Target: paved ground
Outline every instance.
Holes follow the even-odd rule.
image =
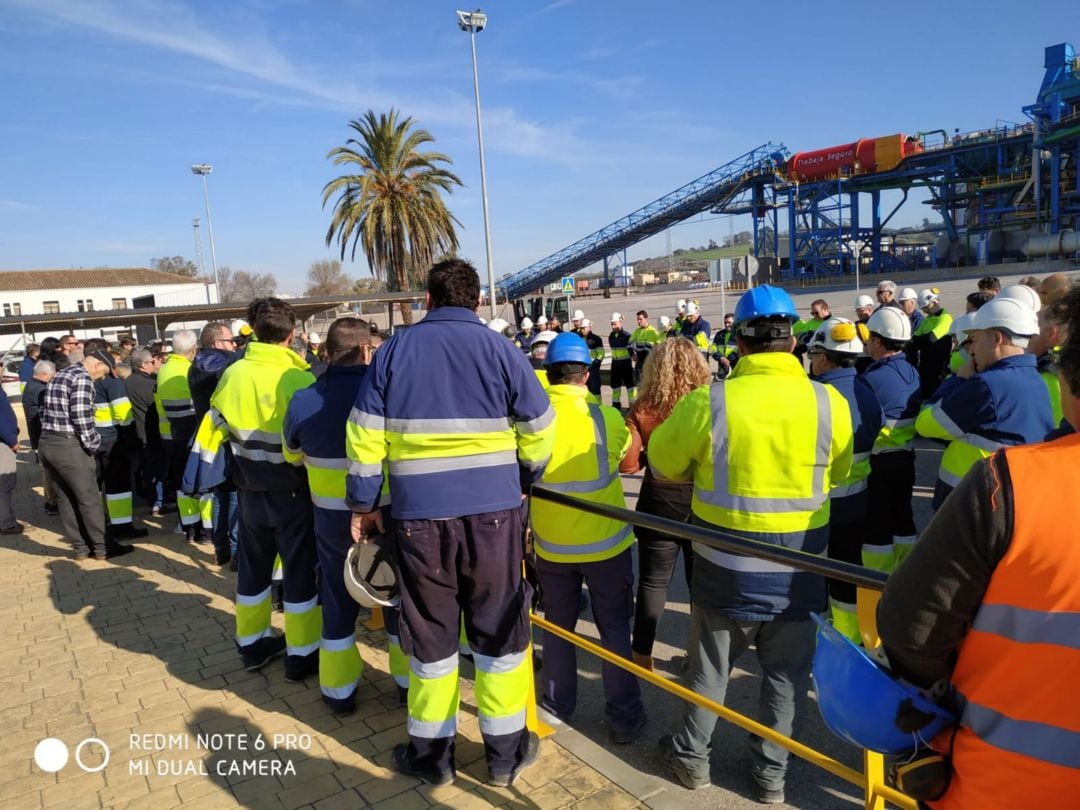
[[[381,808],[399,810],[430,807],[627,808],[641,806],[639,798],[582,761],[592,744],[567,749],[556,742],[544,742],[542,760],[509,790],[483,786],[486,774],[471,689],[463,686],[458,782],[435,790],[389,770],[390,749],[405,738],[404,716],[388,674],[384,633],[363,631],[361,651],[366,665],[358,714],[339,720],[327,712],[314,679],[300,685],[285,683],[280,663],[268,665],[263,673],[243,672],[233,645],[232,575],[213,564],[209,552],[183,542],[158,520],[139,521],[156,532],[117,564],[75,561],[56,531],[59,519],[44,516],[37,469],[27,452],[19,455],[17,514],[31,527],[23,537],[0,539],[0,568],[5,595],[0,616],[6,640],[0,666],[0,808],[172,808]],[[48,736],[62,740],[72,757],[58,773],[46,773],[32,763],[36,744]],[[103,740],[111,752],[107,766],[99,772],[85,772],[75,763],[75,746],[91,736]],[[91,770],[102,763],[102,748],[89,742],[79,757]]]

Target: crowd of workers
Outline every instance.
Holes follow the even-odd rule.
[[[479,724],[492,785],[509,785],[538,758],[539,740],[524,724],[532,667],[539,666],[538,701],[553,719],[566,722],[576,709],[577,671],[573,645],[545,637],[542,658],[532,655],[529,609],[537,604],[549,621],[573,631],[586,584],[602,646],[646,668],[680,552],[692,599],[685,685],[722,704],[732,666],[753,645],[763,670],[759,721],[789,736],[808,692],[818,613],[854,642],[861,642],[854,587],[530,496],[533,484],[599,504],[625,505],[620,473],[644,472],[636,510],[893,573],[880,613],[885,649],[898,674],[925,689],[950,678],[969,703],[951,748],[955,782],[940,806],[991,806],[1000,767],[1022,796],[1028,767],[1057,787],[1075,784],[1076,763],[1043,743],[1079,732],[1051,710],[1077,672],[1066,619],[1080,614],[1080,556],[1054,544],[1056,527],[1080,525],[1075,507],[1047,497],[1036,476],[1069,482],[1080,473],[1080,445],[1072,434],[1080,408],[1080,291],[1063,275],[1002,290],[990,280],[968,298],[968,313],[953,318],[933,290],[900,290],[888,281],[854,302],[854,319],[838,318],[820,298],[804,322],[785,291],[765,284],[745,293],[714,335],[695,301],[679,301],[674,319],[637,312],[634,332],[614,312],[608,340],[612,408],[600,404],[604,343],[578,309],[567,332],[551,320],[481,323],[479,276],[456,258],[433,266],[427,280],[427,317],[384,341],[363,320],[340,317],[326,335],[301,341],[292,307],[273,297],[252,302],[246,322],[174,333],[171,351],[64,337],[32,359],[24,397],[32,441],[44,465],[46,501],[58,511],[77,558],[104,559],[131,551],[133,490],[159,515],[175,509],[188,540],[214,543],[216,561],[237,569],[236,642],[244,667],[253,671],[284,654],[286,680],[318,676],[324,699],[337,714],[353,712],[362,666],[355,639],[356,608],[342,572],[354,544],[380,546],[393,558],[400,602],[387,613],[392,672],[407,708],[409,740],[393,750],[394,768],[437,785],[454,780],[459,656],[472,657]],[[660,758],[672,776],[688,789],[708,786],[714,714],[689,705],[660,742]],[[638,680],[617,666],[603,665],[606,718],[614,745],[635,741],[647,722]],[[939,514],[919,540],[912,512],[915,435],[947,442],[933,501]],[[751,770],[760,803],[783,802],[787,751],[753,736]],[[1032,689],[1016,698],[985,680],[1034,678],[1044,665],[1057,667],[1061,692]],[[1053,647],[1031,665],[1008,653],[1031,641]],[[284,636],[270,629],[276,577],[280,580]],[[999,733],[992,718],[1018,716],[1035,715]],[[636,588],[631,555],[636,539],[640,560]]]

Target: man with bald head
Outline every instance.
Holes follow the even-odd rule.
[[[1043,306],[1046,307],[1065,296],[1073,286],[1073,283],[1065,273],[1055,273],[1046,277],[1041,283],[1038,288],[1039,295]]]

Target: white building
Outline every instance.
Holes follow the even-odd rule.
[[[216,285],[197,279],[174,275],[144,268],[119,269],[0,271],[0,325],[10,328],[17,323],[20,317],[68,313],[77,313],[218,303]],[[127,330],[121,326],[102,335],[109,338]],[[33,335],[38,341],[55,333],[51,331]]]

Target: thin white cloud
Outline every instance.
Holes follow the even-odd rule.
[[[471,99],[451,91],[423,102],[320,76],[318,72],[297,64],[266,38],[250,32],[222,36],[208,29],[188,6],[156,0],[137,0],[125,3],[103,0],[8,0],[29,11],[69,25],[91,29],[104,35],[175,53],[293,92],[286,96],[275,96],[238,88],[227,90],[215,81],[208,86],[236,95],[247,95],[258,101],[297,104],[305,97],[320,106],[355,114],[367,108],[384,109],[392,106],[404,110],[425,124],[441,124],[467,129],[475,125]],[[553,129],[522,117],[510,107],[484,108],[485,121],[491,121],[491,149],[524,157],[543,158],[562,163],[577,141],[565,129]],[[555,7],[572,0],[556,0]]]
[[[34,209],[38,207],[31,204],[19,202],[14,200],[0,199],[0,207],[12,209]]]

